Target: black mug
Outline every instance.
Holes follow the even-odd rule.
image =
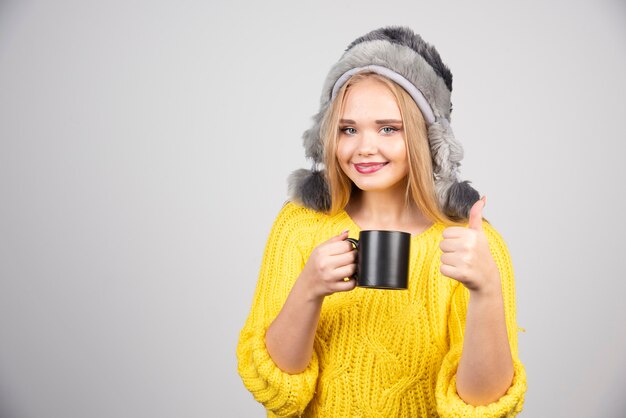
[[[357,251],[357,268],[354,277],[359,287],[386,289],[408,289],[408,278],[410,243],[411,233],[397,231],[367,230],[360,232],[359,240],[351,238],[345,239],[353,244]]]

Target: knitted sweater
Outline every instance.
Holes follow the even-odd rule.
[[[483,227],[501,276],[508,334],[514,365],[514,378],[509,391],[494,403],[477,407],[466,404],[456,393],[456,372],[462,351],[465,319],[470,293],[461,283],[440,274],[440,245],[444,224],[436,223],[422,233],[411,236],[409,290],[383,290],[358,287],[351,291],[336,293],[325,298],[315,336],[313,357],[305,371],[293,375],[280,370],[269,356],[264,340],[266,331],[281,309],[290,291],[314,247],[349,228],[351,237],[358,238],[359,228],[344,210],[332,217],[288,202],[282,209],[274,223],[266,247],[250,314],[241,332],[237,350],[238,370],[245,386],[268,411],[268,416],[345,417],[490,417],[513,416],[521,411],[526,387],[525,370],[518,357],[513,268],[505,242],[490,224],[483,220]]]

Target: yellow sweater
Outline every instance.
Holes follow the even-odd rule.
[[[490,417],[513,416],[521,411],[526,387],[525,370],[518,357],[513,269],[506,245],[495,229],[483,220],[483,226],[501,276],[508,334],[513,357],[515,374],[512,385],[506,394],[490,405],[475,407],[467,404],[456,394],[455,377],[462,350],[465,318],[469,296],[467,289],[458,282],[442,275],[439,269],[441,252],[439,245],[445,225],[437,223],[422,233],[411,237],[409,290],[386,290],[357,288],[352,291],[336,293],[325,298],[316,334],[312,361],[304,372],[293,375],[283,372],[274,364],[265,347],[264,336],[268,327],[279,312],[311,252],[318,244],[349,228],[351,237],[358,238],[359,228],[344,211],[332,217],[288,202],[280,212],[273,226],[266,247],[250,314],[241,332],[237,350],[238,370],[244,384],[266,408],[269,416],[346,417]]]

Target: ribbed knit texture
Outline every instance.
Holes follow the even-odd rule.
[[[490,405],[475,407],[467,404],[457,395],[455,386],[456,372],[462,351],[465,317],[469,296],[467,289],[457,281],[443,276],[439,270],[441,252],[439,245],[445,225],[437,223],[420,234],[412,236],[408,290],[386,290],[357,288],[352,291],[333,294],[325,299],[315,338],[313,358],[307,369],[301,373],[293,375],[283,372],[274,364],[265,347],[264,336],[267,329],[280,310],[311,252],[316,246],[349,228],[351,237],[358,238],[359,228],[345,212],[330,216],[287,202],[277,217],[267,243],[250,314],[241,332],[237,350],[238,370],[246,387],[266,408],[269,416],[344,417],[490,417],[513,416],[521,411],[526,387],[525,370],[518,357],[513,268],[506,245],[496,230],[485,221],[483,226],[502,279],[507,328],[514,361],[515,372],[512,386],[504,396]]]

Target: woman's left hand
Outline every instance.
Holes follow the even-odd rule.
[[[500,278],[498,270],[489,248],[488,241],[482,227],[482,211],[486,203],[486,197],[484,196],[471,207],[468,227],[449,227],[443,230],[443,239],[439,245],[442,251],[440,271],[444,275],[460,282],[471,291],[481,293],[487,290],[495,289],[495,285],[500,286]]]

